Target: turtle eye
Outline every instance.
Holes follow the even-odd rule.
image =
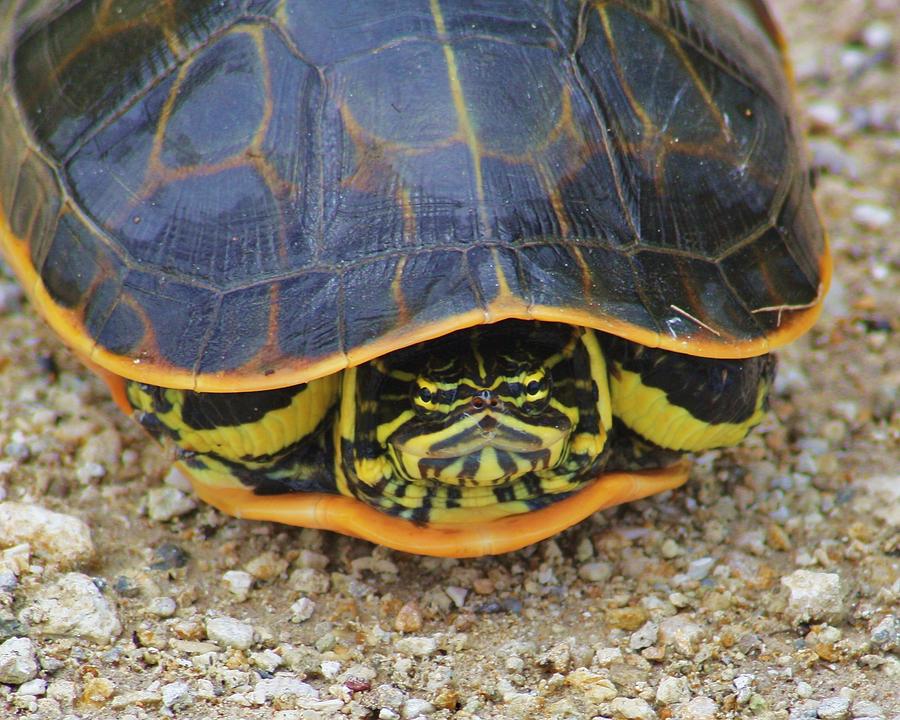
[[[428,411],[432,411],[436,409],[437,403],[438,389],[435,384],[421,378],[419,378],[414,386],[412,396],[413,405],[417,410]]]
[[[547,378],[543,369],[527,374],[522,380],[522,385],[524,389],[527,400],[534,401],[542,398],[547,395]]]

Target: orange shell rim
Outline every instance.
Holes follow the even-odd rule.
[[[243,519],[272,521],[290,525],[333,531],[411,554],[459,558],[501,554],[517,550],[555,535],[601,510],[679,487],[687,481],[691,465],[690,461],[682,460],[663,468],[603,474],[574,494],[539,510],[473,524],[421,524],[388,515],[351,497],[318,493],[261,496],[254,494],[252,489],[215,487],[190,479],[200,499],[225,513]],[[189,478],[190,470],[181,468]]]

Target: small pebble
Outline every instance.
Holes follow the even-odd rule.
[[[0,683],[18,685],[34,679],[37,675],[39,668],[34,643],[28,638],[13,637],[0,644]]]
[[[445,586],[445,592],[457,608],[463,608],[468,592],[466,588],[455,586]]]
[[[888,226],[893,222],[893,212],[889,209],[879,205],[864,203],[854,207],[851,214],[852,220],[864,228],[870,230],[879,230]]]
[[[272,673],[285,662],[283,658],[273,650],[267,649],[260,652],[252,653],[250,657],[251,661],[255,667],[265,672]]]
[[[25,543],[29,544],[33,551],[46,562],[62,569],[66,569],[90,562],[94,557],[95,551],[89,527],[81,520],[73,516],[50,511],[38,505],[13,502],[0,502],[0,547],[4,548]]]
[[[436,708],[432,703],[422,699],[410,698],[403,703],[400,711],[401,717],[405,720],[412,720],[420,716],[427,716],[433,714]]]
[[[250,648],[254,641],[254,630],[251,625],[229,617],[217,617],[208,619],[205,624],[207,636],[210,640],[221,646],[244,650]]]
[[[852,716],[855,718],[880,718],[884,716],[884,711],[880,706],[873,702],[866,700],[855,700],[852,704]]]
[[[657,640],[659,631],[659,626],[657,622],[649,621],[631,635],[629,639],[629,650],[636,651],[649,647],[655,644]]]
[[[798,570],[780,580],[788,590],[788,604],[785,612],[789,620],[795,625],[812,621],[828,621],[840,618],[843,613],[842,587],[839,574],[818,572],[806,570]]]
[[[808,699],[812,697],[814,691],[811,685],[806,682],[801,680],[797,683],[795,688],[797,696],[803,699]]]
[[[673,705],[677,703],[685,702],[690,699],[690,688],[688,680],[684,677],[664,676],[658,685],[655,698],[657,702],[663,705]]]
[[[850,703],[849,699],[838,696],[823,699],[819,704],[816,711],[817,717],[821,720],[845,720],[849,715]]]
[[[882,50],[890,47],[893,41],[893,32],[891,26],[886,22],[880,20],[876,20],[868,24],[863,28],[862,35],[862,39],[865,45],[874,50]]]
[[[262,705],[269,703],[277,698],[281,699],[288,698],[305,698],[318,699],[319,693],[310,685],[291,675],[279,673],[272,678],[263,679],[256,683],[251,694],[251,699],[255,704]]]
[[[188,708],[193,702],[193,698],[187,683],[183,681],[177,681],[161,686],[161,692],[162,702],[164,706],[171,709],[176,712]]]
[[[34,603],[21,611],[19,619],[29,625],[39,634],[50,636],[60,636],[80,638],[100,644],[107,644],[120,634],[122,628],[115,610],[107,601],[90,577],[79,573],[69,573],[62,576],[55,582],[44,587]]]
[[[412,601],[403,605],[398,612],[394,621],[394,628],[399,632],[415,632],[421,629],[423,625],[423,620],[420,608],[416,602]]]
[[[435,639],[430,637],[409,636],[398,638],[393,645],[401,653],[414,656],[429,656],[435,653],[437,649],[437,643]]]
[[[691,561],[688,566],[687,575],[689,579],[698,581],[706,578],[715,564],[716,560],[711,557],[705,557]]]
[[[680,614],[665,619],[659,623],[659,642],[665,645],[673,645],[678,652],[687,657],[693,656],[699,643],[705,632],[701,626],[694,622],[685,614]]]
[[[610,707],[615,717],[638,720],[655,720],[657,714],[653,709],[645,700],[638,698],[629,698],[617,697],[611,701]]]
[[[287,570],[288,565],[288,561],[273,551],[266,551],[247,562],[244,569],[251,574],[255,579],[262,581],[271,581],[278,577]]]
[[[675,717],[679,720],[716,720],[718,717],[718,706],[714,700],[705,696],[699,696],[692,699],[679,707]]]
[[[589,582],[596,582],[600,583],[608,581],[612,575],[613,571],[613,567],[611,563],[600,561],[594,561],[582,564],[579,568],[578,573],[581,578]]]
[[[156,616],[162,618],[169,618],[177,611],[177,604],[173,598],[165,596],[160,597],[156,597],[150,600],[147,606],[147,611]]]
[[[870,634],[871,641],[885,651],[895,651],[900,649],[900,618],[894,615],[888,615],[880,621],[872,630]]]
[[[151,569],[163,571],[185,567],[189,561],[190,557],[188,553],[179,546],[173,543],[164,543],[154,550],[154,562],[150,565]]]
[[[250,573],[240,570],[229,570],[224,573],[222,577],[226,588],[240,603],[246,600],[253,585],[254,579]]]
[[[165,522],[193,511],[197,508],[197,502],[195,498],[174,487],[165,485],[152,488],[147,492],[147,513],[150,519],[157,522]]]
[[[17,690],[17,694],[22,695],[41,696],[45,695],[47,687],[47,681],[41,678],[36,678],[21,684]]]
[[[316,605],[314,601],[305,597],[301,597],[295,602],[290,607],[291,616],[290,620],[294,623],[301,623],[311,618],[314,613]]]

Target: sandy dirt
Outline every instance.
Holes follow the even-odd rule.
[[[900,718],[900,420],[897,397],[900,383],[900,242],[896,232],[900,199],[900,83],[896,66],[900,37],[900,10],[895,0],[779,0],[773,4],[788,37],[817,175],[816,194],[835,255],[835,280],[820,323],[805,338],[784,350],[771,416],[744,446],[699,457],[688,485],[679,491],[602,513],[540,545],[504,556],[460,561],[437,560],[401,554],[332,534],[232,519],[192,500],[169,474],[167,456],[114,408],[101,383],[87,374],[41,324],[6,274],[0,278],[0,500],[29,503],[85,521],[94,552],[79,556],[73,547],[42,551],[40,530],[27,546],[0,536],[0,645],[12,638],[31,638],[25,654],[38,661],[25,684],[0,681],[0,717],[33,718],[340,718],[745,718]],[[43,635],[56,605],[86,603],[91,596],[100,606],[85,612],[100,623],[104,610],[114,613],[122,629],[107,624],[92,641],[74,631]],[[96,596],[59,583],[72,572],[90,576]]]

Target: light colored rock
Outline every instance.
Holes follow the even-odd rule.
[[[435,708],[433,704],[423,699],[411,698],[405,702],[401,708],[401,717],[405,720],[411,720],[420,716],[425,716],[430,715],[435,712]]]
[[[399,638],[394,644],[396,649],[400,652],[404,654],[416,656],[431,656],[437,649],[437,643],[435,639],[430,637],[410,636]]]
[[[870,634],[871,641],[885,651],[891,651],[900,649],[900,618],[895,615],[888,615],[876,624]]]
[[[165,485],[152,488],[147,492],[147,513],[150,519],[157,522],[164,522],[193,511],[198,506],[195,498],[172,486]]]
[[[18,685],[28,682],[36,677],[39,669],[33,642],[29,638],[13,637],[0,644],[0,683]]]
[[[178,681],[166,684],[161,687],[161,696],[163,705],[177,712],[186,708],[193,704],[193,697],[187,683],[183,681]]]
[[[255,685],[250,697],[253,702],[259,705],[267,704],[276,699],[295,698],[303,698],[318,699],[319,695],[315,688],[294,676],[280,673],[271,678],[261,680]]]
[[[629,641],[629,649],[633,651],[637,651],[654,645],[657,641],[659,630],[658,622],[648,621],[630,636]]]
[[[47,688],[47,682],[42,678],[35,678],[20,685],[17,691],[17,695],[29,695],[39,697],[45,695]]]
[[[223,580],[227,589],[238,601],[242,601],[246,600],[253,585],[254,579],[250,573],[240,570],[231,570],[223,573]]]
[[[13,502],[0,502],[0,547],[5,548],[24,543],[28,543],[35,554],[48,564],[64,569],[68,569],[89,562],[93,559],[95,552],[89,527],[77,517],[50,511],[38,505]]]
[[[653,709],[645,700],[638,698],[627,698],[617,697],[611,701],[610,706],[614,716],[618,718],[625,718],[631,720],[656,720],[657,714]]]
[[[788,590],[788,603],[785,612],[789,620],[796,625],[812,621],[830,621],[838,619],[843,615],[842,587],[839,575],[832,573],[827,573],[804,570],[798,570],[780,580]]]
[[[698,645],[704,634],[704,629],[699,625],[691,620],[688,615],[680,614],[665,619],[659,623],[659,641],[664,644],[674,646],[677,651],[684,656],[693,656],[697,649]]]
[[[207,620],[205,626],[208,639],[221,646],[244,650],[250,648],[254,641],[254,628],[248,624],[230,617],[215,617]]]
[[[656,695],[656,701],[663,705],[672,705],[690,700],[690,687],[688,681],[685,677],[665,676],[661,680],[657,688]]]
[[[310,599],[305,597],[301,597],[295,602],[290,607],[291,616],[290,621],[296,623],[301,623],[311,618],[315,611],[316,603]]]
[[[834,696],[822,700],[819,704],[816,711],[817,717],[821,720],[845,720],[849,717],[850,705],[850,699],[839,696]]]
[[[675,714],[676,720],[716,720],[718,716],[718,707],[714,700],[705,696],[698,696],[678,707]]]
[[[582,564],[579,568],[578,572],[580,577],[585,580],[591,582],[605,582],[609,580],[613,572],[613,567],[611,563],[602,561],[595,561]]]
[[[582,667],[574,670],[565,676],[565,683],[581,691],[587,699],[597,704],[607,702],[617,697],[618,693],[614,684],[605,676]]]
[[[19,619],[32,627],[35,632],[47,636],[75,637],[101,644],[111,643],[121,632],[121,625],[115,610],[101,593],[90,577],[80,573],[68,573],[44,588],[33,604],[22,610]]]
[[[173,616],[177,609],[177,604],[173,598],[165,596],[152,598],[148,603],[147,608],[148,612],[160,618],[168,618]]]

